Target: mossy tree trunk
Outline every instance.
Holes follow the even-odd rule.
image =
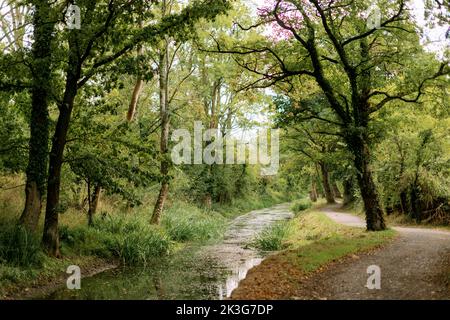
[[[312,177],[311,187],[310,196],[310,200],[313,202],[317,202],[318,199],[317,184],[315,177]]]
[[[159,64],[159,87],[160,109],[161,126],[160,149],[161,162],[160,166],[161,184],[159,195],[155,204],[151,221],[152,224],[159,224],[167,197],[169,190],[169,169],[170,165],[169,152],[169,146],[170,114],[169,106],[168,87],[169,63],[169,46],[168,41],[166,38],[164,48],[160,51]]]
[[[89,204],[88,213],[88,224],[89,226],[93,226],[94,222],[94,217],[97,211],[99,201],[101,192],[101,188],[99,184],[95,184],[94,189],[95,190],[91,190],[92,186],[90,181],[88,181],[88,200]]]
[[[352,177],[345,179],[343,183],[344,190],[343,195],[343,204],[344,206],[348,206],[349,205],[355,201],[355,197],[354,192],[355,192],[354,187],[354,182]]]
[[[336,202],[335,201],[332,189],[330,184],[329,177],[329,173],[328,168],[325,162],[321,161],[320,160],[319,164],[322,180],[322,184],[324,191],[325,197],[328,204],[333,204]]]
[[[77,41],[75,36],[69,36],[69,59],[64,97],[62,102],[59,106],[59,114],[52,142],[52,147],[50,155],[50,159],[47,186],[47,198],[43,240],[43,244],[50,256],[60,257],[59,244],[59,234],[58,230],[59,210],[60,212],[59,204],[61,177],[61,172],[63,161],[64,151],[67,140],[67,136],[68,132],[75,99],[78,91],[78,83],[81,71],[79,57],[77,53]]]
[[[31,93],[31,108],[30,131],[28,165],[26,173],[27,177],[25,191],[25,205],[19,221],[23,225],[32,232],[36,231],[40,218],[43,198],[45,194],[45,189],[48,166],[49,115],[48,109],[50,90],[51,68],[52,50],[51,49],[54,27],[51,16],[51,6],[49,1],[35,1],[33,24],[34,32],[33,30],[34,39],[32,51],[32,59],[33,77]]]

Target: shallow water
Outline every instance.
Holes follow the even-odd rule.
[[[248,270],[261,263],[264,258],[264,254],[248,246],[258,233],[268,226],[278,221],[293,218],[287,203],[270,208],[253,211],[235,219],[229,224],[223,239],[219,243],[198,247],[189,247],[166,258],[155,261],[144,268],[119,268],[82,280],[81,290],[75,290],[61,289],[44,298],[49,299],[85,299],[94,300],[117,299],[130,299],[151,300],[164,299],[168,300],[179,299],[201,300],[206,299],[224,299],[230,296],[232,292],[247,275]]]

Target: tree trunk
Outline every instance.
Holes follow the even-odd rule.
[[[100,197],[101,191],[101,187],[97,184],[94,189],[93,193],[91,198],[91,194],[89,191],[89,201],[88,220],[88,224],[89,226],[93,226],[94,221],[93,220],[94,216],[96,213]],[[90,189],[90,185],[88,185],[88,189]]]
[[[63,156],[70,119],[70,111],[65,108],[61,108],[53,140],[52,148],[50,156],[50,162],[48,179],[46,212],[43,239],[43,244],[50,256],[60,257],[59,248],[58,220],[59,218],[59,198],[60,194],[61,172],[63,160]]]
[[[354,190],[353,180],[352,178],[348,178],[344,180],[343,184],[344,188],[343,201],[343,206],[347,206],[355,201]]]
[[[319,164],[321,170],[322,182],[326,200],[328,204],[334,204],[335,200],[333,194],[329,181],[329,174],[328,169],[325,163],[321,161]]]
[[[27,171],[27,180],[25,188],[26,199],[25,202],[25,206],[21,216],[19,220],[19,223],[32,233],[36,233],[39,222],[42,206],[42,193],[38,187],[37,182],[32,178],[32,174]],[[32,157],[30,154],[30,158]]]
[[[421,211],[422,213],[419,197],[419,191],[420,193],[418,186],[414,183],[410,191],[410,192],[411,212],[411,214],[410,212],[412,218],[417,222],[421,222]]]
[[[168,194],[169,186],[168,180],[169,168],[169,150],[168,146],[170,125],[168,95],[168,66],[169,60],[168,43],[166,39],[166,44],[162,53],[161,51],[159,62],[160,106],[161,128],[160,150],[161,156],[161,164],[160,171],[162,182],[161,188],[153,212],[151,223],[154,224],[159,224],[166,199]]]
[[[144,84],[144,82],[142,78],[138,78],[135,85],[133,92],[132,97],[127,115],[127,120],[131,123],[134,119],[137,108],[137,106]]]
[[[317,202],[318,198],[317,189],[317,184],[315,178],[316,177],[313,177],[311,185],[310,198],[311,201],[313,202]]]
[[[342,198],[342,195],[335,181],[333,181],[332,186],[333,193],[335,198],[340,198],[338,199]]]
[[[51,73],[51,44],[53,37],[54,23],[50,22],[50,13],[51,7],[48,1],[35,1],[35,10],[33,19],[34,35],[34,39],[32,51],[33,67],[33,85],[31,93],[31,108],[30,131],[28,165],[26,172],[27,176],[25,191],[25,206],[19,221],[24,226],[32,232],[36,232],[40,217],[42,205],[42,199],[45,193],[46,176],[48,168],[48,151],[49,129],[48,101]]]
[[[47,185],[47,195],[46,212],[43,239],[43,244],[49,256],[60,257],[59,246],[59,235],[58,231],[59,209],[59,203],[61,176],[61,172],[65,147],[75,98],[77,94],[79,74],[77,50],[76,49],[76,43],[73,39],[69,39],[70,52],[65,91],[63,100],[59,108],[59,114],[54,135],[52,141],[52,147],[50,157],[49,171]]]
[[[151,220],[151,224],[159,225],[167,196],[168,195],[169,185],[168,183],[162,183],[162,184],[158,198],[156,202]]]
[[[385,230],[386,226],[384,220],[384,213],[381,205],[379,199],[375,184],[373,180],[372,173],[370,166],[370,152],[366,143],[360,135],[353,135],[348,142],[354,154],[354,161],[357,172],[357,179],[361,194],[364,204],[366,215],[367,231],[378,231]]]
[[[400,193],[400,197],[401,209],[403,214],[408,215],[409,211],[408,201],[407,198],[407,194],[405,190],[402,190]]]
[[[132,94],[132,98],[129,107],[127,115],[127,119],[130,123],[131,122],[133,121],[136,113],[139,99],[144,85],[144,81],[141,74],[138,74],[137,77],[136,83]],[[139,45],[138,50],[138,56],[142,56],[144,54],[144,50],[142,45]],[[143,23],[141,20],[139,24],[142,29],[143,27]]]

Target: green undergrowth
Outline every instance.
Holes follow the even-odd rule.
[[[202,244],[208,242],[218,241],[222,236],[230,220],[239,215],[255,209],[265,208],[290,199],[280,195],[272,195],[261,197],[252,197],[246,200],[236,200],[232,203],[220,206],[216,205],[209,209],[203,209],[180,200],[169,204],[166,208],[159,227],[149,224],[151,208],[145,207],[129,212],[99,212],[95,218],[93,226],[87,226],[86,217],[75,211],[64,214],[61,219],[60,230],[60,242],[63,259],[57,259],[46,256],[41,248],[41,238],[31,234],[16,224],[16,217],[7,214],[0,222],[0,294],[4,293],[7,288],[14,285],[21,285],[53,277],[64,272],[66,267],[72,264],[81,265],[92,263],[108,263],[112,261],[131,266],[144,265],[152,260],[170,254],[180,248],[190,244]]]

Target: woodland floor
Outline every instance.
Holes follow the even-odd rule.
[[[307,299],[336,300],[359,299],[365,300],[376,299],[450,299],[450,232],[432,229],[395,227],[399,235],[396,239],[384,247],[361,254],[355,254],[330,264],[311,274],[304,274],[296,265],[285,258],[289,253],[285,251],[271,256],[260,265],[250,270],[246,279],[241,282],[240,286],[232,295],[232,299]],[[331,206],[321,209],[329,218],[340,224],[355,227],[364,227],[365,223],[361,218],[341,212],[336,212],[338,206]],[[369,290],[366,286],[368,277],[367,268],[372,265],[378,265],[381,269],[381,290]]]

